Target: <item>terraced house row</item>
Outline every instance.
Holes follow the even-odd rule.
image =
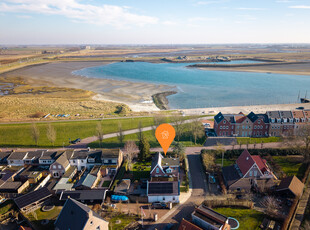
[[[280,136],[284,136],[297,135],[301,128],[310,122],[310,110],[298,110],[294,111],[268,111],[264,114],[256,114],[252,112],[250,114],[246,115],[240,112],[239,114],[226,114],[218,113],[214,118],[214,129],[217,136],[226,137],[257,137]]]

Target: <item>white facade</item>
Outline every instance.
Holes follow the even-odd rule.
[[[179,197],[178,195],[172,196],[174,195],[168,195],[154,196],[148,195],[148,201],[149,203],[158,202],[164,202],[179,203]]]
[[[15,166],[24,166],[24,162],[23,159],[19,159],[21,160],[8,160],[8,165]]]
[[[53,159],[39,159],[39,164],[45,165],[49,165],[55,162]]]
[[[78,170],[79,171],[83,170],[82,169],[87,167],[87,158],[83,159],[70,159],[69,161],[71,166],[76,166]]]

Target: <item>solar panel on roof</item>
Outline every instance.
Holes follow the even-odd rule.
[[[29,193],[25,195],[19,197],[14,200],[18,207],[21,208],[25,207],[33,203],[43,199],[51,195],[50,191],[45,187],[44,187]]]
[[[173,183],[150,183],[149,186],[149,193],[154,194],[162,194],[173,193]]]

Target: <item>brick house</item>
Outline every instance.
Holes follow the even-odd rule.
[[[217,136],[222,137],[233,136],[235,132],[235,127],[234,122],[235,124],[234,115],[223,115],[220,111],[214,118],[214,129],[217,135]]]
[[[152,161],[150,176],[151,174],[151,177],[173,177],[178,179],[179,177],[179,172],[180,168],[179,167],[180,163],[178,158],[164,158],[161,153],[156,153]]]
[[[252,123],[252,137],[268,137],[269,135],[269,123],[268,116],[265,114],[256,114],[252,112],[247,116],[251,121]]]

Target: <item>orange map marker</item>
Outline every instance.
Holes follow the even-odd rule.
[[[165,156],[171,144],[175,137],[175,129],[169,124],[162,124],[158,126],[155,132],[155,135],[158,141],[163,149]]]

